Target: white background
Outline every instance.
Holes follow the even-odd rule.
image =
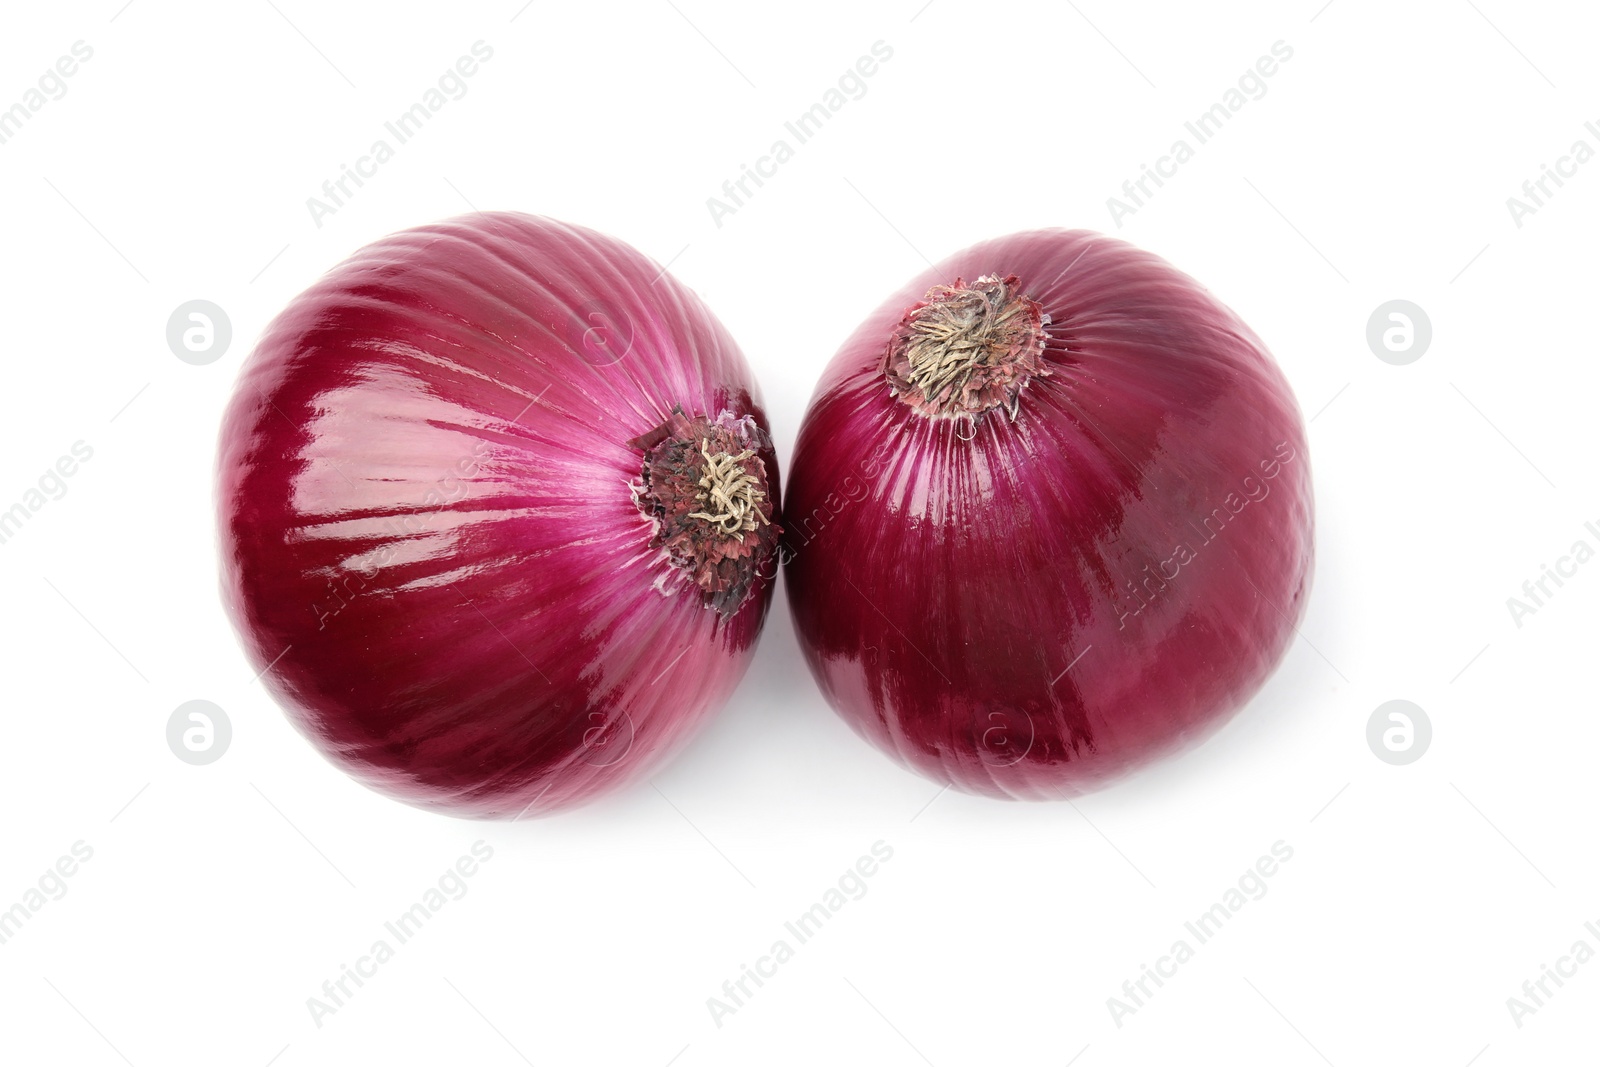
[[[17,902],[80,839],[94,855],[0,952],[0,1059],[83,1064],[934,1064],[1495,1064],[1592,1062],[1600,960],[1586,965],[1518,1028],[1505,1002],[1600,922],[1594,649],[1600,562],[1587,564],[1519,628],[1505,603],[1600,521],[1595,481],[1595,247],[1600,161],[1588,164],[1519,228],[1505,202],[1600,120],[1596,16],[1579,5],[1355,0],[1205,4],[814,3],[774,9],[720,2],[367,4],[98,2],[9,6],[0,38],[0,108],[12,105],[79,39],[94,55],[0,152],[6,340],[0,511],[16,503],[80,439],[94,455],[0,552],[8,713],[0,764],[0,910]],[[785,463],[814,380],[855,323],[914,272],[975,240],[1041,225],[1101,228],[1156,251],[1209,286],[1267,339],[1309,421],[1317,495],[1317,580],[1302,635],[1261,694],[1208,745],[1074,804],[1010,804],[940,791],[861,743],[823,704],[800,660],[781,590],[754,668],[724,715],[652,783],[556,818],[504,826],[428,815],[363,790],[315,754],[256,684],[218,604],[211,485],[217,422],[239,364],[267,320],[325,270],[381,234],[476,208],[542,213],[616,234],[665,264],[709,301],[756,365]],[[495,855],[429,926],[319,1028],[306,1003],[481,838]],[[495,56],[343,209],[315,225],[305,203],[481,38]],[[748,204],[716,226],[705,204],[881,39],[894,57]],[[706,1005],[880,839],[894,855],[814,940],[719,1028]],[[1145,206],[1116,226],[1106,204],[1281,39],[1294,56]],[[1294,858],[1121,1027],[1106,1005],[1280,839]],[[208,367],[180,363],[164,340],[172,309],[196,297],[219,303],[234,323],[233,347]],[[212,766],[188,767],[166,748],[168,715],[197,697],[221,704],[233,722],[233,746]],[[1379,703],[1400,697],[1425,709],[1435,737],[1417,763],[1390,767],[1367,749],[1366,722]],[[1396,297],[1427,311],[1433,344],[1409,366],[1380,362],[1364,339],[1369,314]]]

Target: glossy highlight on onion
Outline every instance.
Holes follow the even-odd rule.
[[[1284,377],[1255,333],[1200,285],[1156,256],[1094,232],[1051,230],[1022,233],[977,244],[917,276],[864,322],[830,362],[802,424],[786,489],[784,567],[795,624],[808,664],[829,703],[862,736],[909,768],[965,791],[1004,798],[1047,799],[1079,795],[1210,735],[1261,688],[1282,657],[1305,607],[1312,574],[1312,488],[1302,418]]]
[[[756,383],[735,342],[694,294],[629,245],[578,226],[512,213],[476,214],[395,234],[363,249],[296,299],[270,326],[244,367],[223,423],[217,479],[225,603],[251,659],[295,725],[360,782],[417,805],[466,816],[517,817],[560,810],[627,783],[659,766],[723,705],[749,664],[770,600],[779,527],[778,469]]]

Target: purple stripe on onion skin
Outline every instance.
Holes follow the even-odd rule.
[[[243,369],[223,425],[217,478],[225,603],[257,670],[288,649],[263,677],[293,723],[336,763],[363,783],[420,806],[474,817],[531,817],[569,807],[653,773],[725,703],[750,663],[771,597],[779,513],[778,469],[756,383],[735,342],[693,293],[627,244],[577,226],[512,213],[477,214],[398,233],[364,248],[301,295],[271,325]],[[648,450],[637,441],[678,419],[702,434],[683,469],[702,519],[680,516],[676,533],[693,541],[693,552],[669,545],[637,492],[648,480]]]
[[[1152,254],[1092,232],[1059,230],[1024,233],[976,244],[917,277],[864,322],[826,369],[802,425],[786,489],[784,566],[796,628],[806,659],[827,700],[859,735],[928,778],[973,793],[1020,800],[1071,797],[1094,789],[1214,733],[1260,688],[1282,658],[1305,605],[1312,574],[1312,487],[1302,419],[1287,383],[1259,338],[1200,285]]]

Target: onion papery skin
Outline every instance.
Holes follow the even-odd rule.
[[[581,227],[513,213],[479,213],[391,235],[361,250],[296,299],[271,325],[244,366],[222,427],[217,484],[224,602],[252,661],[292,721],[340,767],[373,788],[422,807],[470,817],[522,817],[568,808],[656,769],[724,704],[749,665],[770,600],[776,561],[769,557],[741,603],[720,611],[652,539],[653,523],[635,500],[644,452],[633,442],[675,417],[719,419],[758,440],[775,513],[778,472],[756,383],[736,343],[694,294],[629,245]]]
[[[974,245],[915,278],[867,319],[831,360],[802,423],[786,488],[784,566],[798,638],[824,697],[859,735],[926,777],[975,794],[1018,799],[1064,798],[1083,793],[1208,736],[1258,691],[1283,656],[1309,592],[1313,557],[1312,487],[1303,424],[1287,382],[1256,334],[1200,285],[1156,256],[1091,231],[1024,232]],[[931,415],[890,389],[885,349],[935,287],[1008,277],[1043,310],[1042,363],[1014,399],[978,414]]]

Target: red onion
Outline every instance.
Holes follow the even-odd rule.
[[[755,382],[736,344],[694,294],[626,244],[582,228],[516,214],[477,214],[396,234],[365,248],[295,300],[272,324],[244,369],[222,429],[219,492],[225,602],[255,664],[299,728],[357,779],[415,804],[478,817],[552,811],[619,786],[657,766],[725,702],[748,665],[769,604],[777,539],[777,468]]]
[[[1075,795],[1208,735],[1258,690],[1282,656],[1303,608],[1312,570],[1312,499],[1303,428],[1292,393],[1258,337],[1202,287],[1155,256],[1086,231],[1039,231],[982,242],[920,275],[867,319],[831,361],[802,424],[786,494],[786,571],[796,628],[812,671],[831,705],[865,738],[926,776],[977,794],[1030,799]]]

